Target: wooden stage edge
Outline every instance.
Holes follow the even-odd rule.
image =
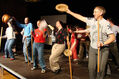
[[[22,52],[20,51],[19,51],[17,56],[15,56],[15,60],[11,61],[10,58],[3,58],[4,53],[0,53],[0,69],[2,72],[3,74],[3,70],[8,71],[8,73],[14,74],[12,75],[18,78],[15,79],[70,79],[69,63],[68,58],[68,57],[61,56],[63,57],[61,58],[59,63],[60,63],[61,68],[61,72],[58,74],[51,73],[53,72],[50,70],[49,61],[49,57],[51,53],[49,52],[44,52],[44,56],[46,64],[46,70],[47,68],[46,73],[42,74],[41,71],[41,69],[39,65],[38,69],[32,71],[31,69],[33,66],[33,64],[29,64],[24,62],[24,57]],[[79,62],[78,64],[72,61],[72,67],[73,79],[89,79],[88,64],[88,59],[86,59],[81,63]],[[111,68],[111,76],[109,77],[104,78],[107,79],[119,79],[119,71],[115,70],[115,67],[114,62],[110,61],[109,61]],[[11,78],[8,76],[9,77],[5,79],[13,79],[15,78]],[[4,79],[6,78],[1,78]],[[5,73],[4,74],[5,76]]]
[[[4,69],[8,71],[14,75],[18,78],[22,79],[26,79],[26,78],[16,72],[4,65],[0,63],[1,71],[1,72],[4,77]]]

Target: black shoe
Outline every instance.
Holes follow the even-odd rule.
[[[115,69],[117,70],[118,71],[119,71],[119,67]]]
[[[78,64],[83,64],[85,62],[81,61],[78,61]]]
[[[115,68],[118,72],[119,70],[119,66],[116,66]]]
[[[106,78],[110,78],[111,74],[106,74],[105,76]]]
[[[52,73],[59,74],[61,70],[61,69],[57,69],[59,70],[56,70]]]

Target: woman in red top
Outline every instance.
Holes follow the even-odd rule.
[[[44,46],[46,35],[46,30],[47,24],[45,20],[38,20],[37,23],[38,28],[36,30],[35,28],[34,34],[32,31],[33,38],[34,36],[33,50],[33,55],[34,59],[33,62],[34,60],[33,64],[33,68],[30,69],[33,70],[37,68],[38,67],[37,62],[37,56],[38,58],[38,63],[40,64],[42,71],[41,69],[41,73],[45,73],[46,69],[45,60],[44,62],[43,54]]]
[[[72,33],[71,36],[71,48],[72,54],[72,58],[74,61],[78,60],[77,49],[77,45],[78,41],[77,41],[75,33]]]
[[[70,43],[71,41],[71,46],[70,50],[72,51],[72,57],[73,61],[77,61],[78,60],[77,49],[78,40],[76,38],[76,34],[72,31],[76,28],[71,29],[73,30],[69,29],[68,30],[71,34],[71,39]]]

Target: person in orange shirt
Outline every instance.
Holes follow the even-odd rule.
[[[46,31],[47,24],[45,20],[38,20],[37,23],[38,28],[34,30],[36,31],[32,32],[33,38],[34,36],[33,50],[33,59],[34,57],[33,64],[33,68],[30,69],[33,70],[37,68],[38,67],[37,62],[37,54],[38,56],[38,62],[40,65],[41,69],[41,73],[45,73],[46,72],[46,68],[45,61],[43,56],[44,52],[43,53],[44,47],[44,45],[47,34]]]

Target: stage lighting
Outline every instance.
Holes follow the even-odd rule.
[[[25,0],[25,2],[39,2],[41,0]]]

